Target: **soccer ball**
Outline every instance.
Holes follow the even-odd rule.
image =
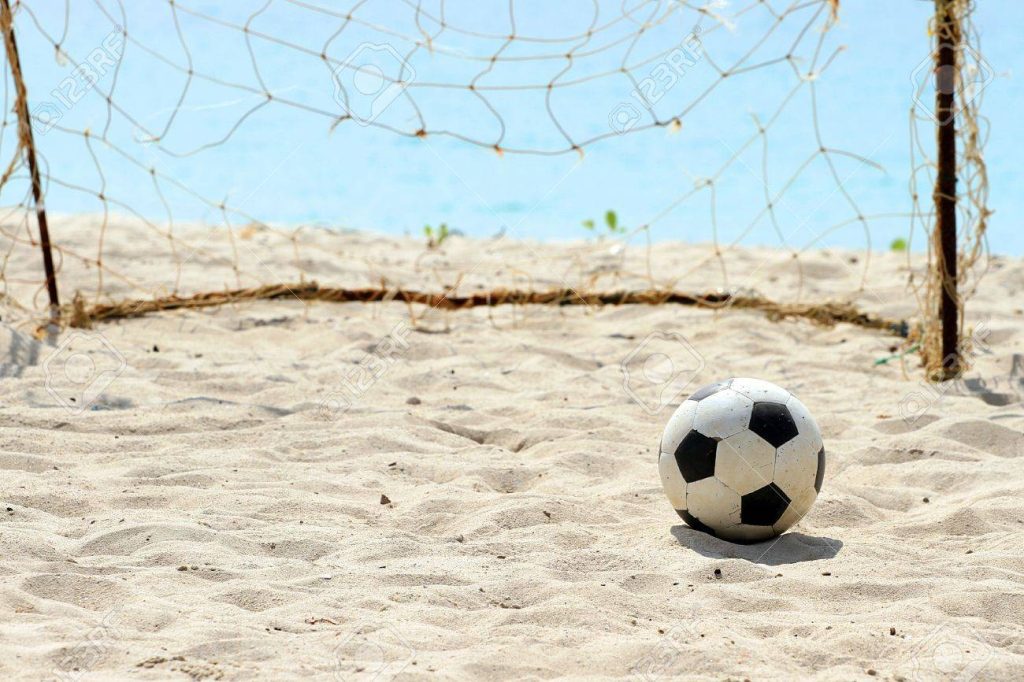
[[[804,404],[783,388],[760,379],[736,378],[702,387],[681,404],[667,423],[660,446],[659,469],[665,493],[680,517],[692,528],[734,542],[750,543],[764,541],[787,530],[807,513],[820,490],[825,470],[825,454],[820,429]]]

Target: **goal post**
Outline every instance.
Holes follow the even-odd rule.
[[[60,302],[42,186],[35,145],[28,102],[27,89],[25,85],[17,46],[9,0],[0,0],[0,29],[3,33],[8,64],[15,89],[15,107],[17,119],[18,150],[12,163],[12,167],[16,163],[19,154],[23,154],[29,169],[31,189],[38,225],[40,244],[43,259],[45,282],[49,303],[49,314],[51,323],[58,324],[60,320]]]
[[[957,377],[961,371],[960,344],[960,318],[957,270],[957,158],[956,103],[957,55],[961,48],[962,33],[956,6],[959,0],[935,0],[937,49],[935,55],[936,114],[937,124],[937,172],[934,192],[935,212],[934,250],[937,256],[934,267],[938,268],[939,296],[937,315],[941,325],[941,366],[938,370],[943,380]]]

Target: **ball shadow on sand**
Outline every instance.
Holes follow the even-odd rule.
[[[722,540],[703,532],[694,530],[682,524],[671,527],[671,533],[681,545],[710,558],[734,558],[741,559],[754,563],[773,566],[834,558],[844,546],[841,540],[823,536],[811,536],[797,532],[789,532],[767,541],[754,544],[737,544]]]

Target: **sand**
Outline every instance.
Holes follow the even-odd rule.
[[[803,321],[768,322],[761,313],[662,307],[486,309],[411,317],[404,304],[249,303],[216,310],[171,313],[62,333],[53,346],[39,343],[14,319],[0,330],[0,676],[4,679],[389,679],[540,678],[838,679],[1019,679],[1024,666],[1024,417],[1022,376],[1024,262],[998,258],[970,309],[985,331],[969,379],[936,392],[921,385],[915,359],[875,366],[896,339],[847,325],[824,329]],[[676,343],[678,333],[701,358],[689,389],[729,375],[767,378],[794,391],[816,413],[828,451],[827,475],[815,507],[790,533],[767,543],[739,547],[691,530],[681,523],[661,492],[656,462],[660,432],[679,396],[664,396],[635,372],[625,383],[621,364],[639,345]],[[621,255],[610,242],[547,246],[505,240],[450,239],[440,252],[425,252],[422,240],[345,233],[309,235],[302,271],[324,283],[366,283],[374,279],[435,289],[475,266],[460,286],[594,281],[601,287],[642,283],[647,262],[642,242]],[[865,290],[857,294],[865,254],[814,251],[802,254],[804,301],[848,295],[867,310],[895,317],[914,313],[902,255],[874,255]],[[798,283],[790,255],[765,249],[729,250],[731,283],[780,299],[794,299]],[[125,222],[110,227],[105,261],[157,285],[174,287],[167,257]],[[243,246],[244,271],[263,281],[294,279],[293,254],[257,230]],[[656,248],[650,264],[658,282],[669,281],[710,249],[671,243]],[[55,220],[61,243],[94,246],[96,218]],[[194,256],[184,282],[216,288],[230,284],[205,256]],[[359,362],[379,373],[353,400],[345,382]],[[677,284],[694,290],[719,285],[717,269],[696,269]],[[68,264],[65,292],[94,281]],[[8,272],[34,273],[36,260],[10,263]]]

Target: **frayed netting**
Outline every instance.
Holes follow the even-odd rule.
[[[952,121],[956,134],[956,155],[957,273],[951,278],[944,264],[938,234],[933,237],[938,211],[922,209],[920,185],[935,189],[935,194],[924,195],[936,201],[942,198],[937,183],[939,171],[937,159],[922,139],[922,129],[934,130],[936,123],[943,124],[941,117],[924,111],[930,91],[923,86],[911,110],[912,171],[911,192],[914,203],[912,236],[920,230],[928,237],[928,267],[923,273],[912,271],[910,283],[921,311],[921,320],[907,341],[918,346],[927,375],[934,380],[952,379],[971,367],[970,326],[964,314],[964,304],[974,293],[990,262],[985,232],[991,211],[988,207],[989,186],[983,151],[988,135],[988,120],[981,115],[983,89],[993,74],[980,52],[980,36],[971,19],[975,0],[945,0],[937,5],[937,12],[929,28],[936,54],[942,45],[952,45],[956,63],[951,74],[938,74],[938,78],[951,86],[955,102]],[[942,345],[942,321],[938,313],[943,291],[948,293],[959,311],[957,336],[959,340],[954,359],[947,357]]]

